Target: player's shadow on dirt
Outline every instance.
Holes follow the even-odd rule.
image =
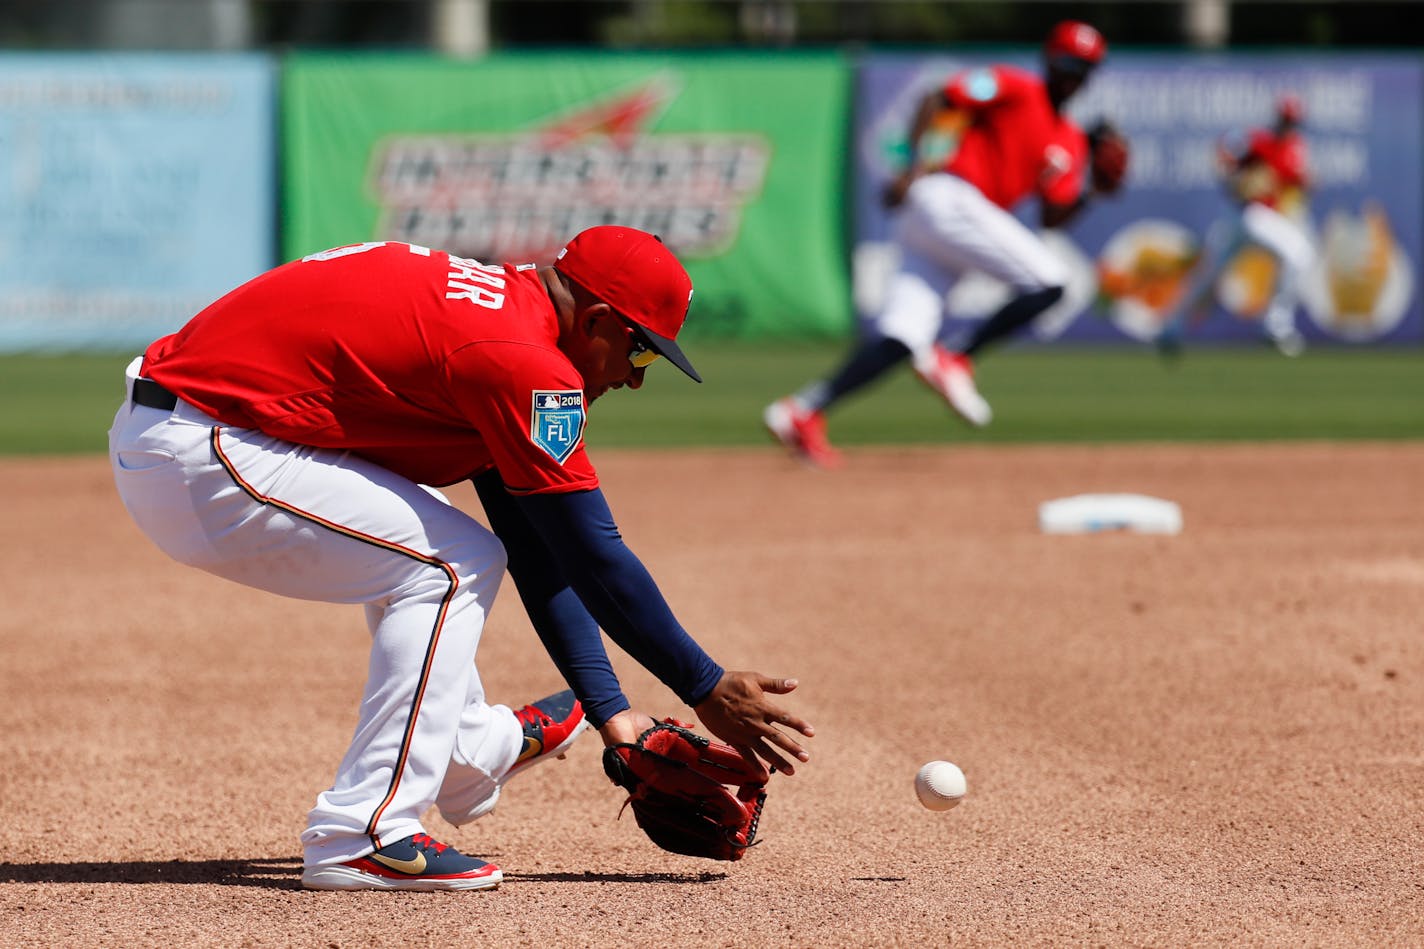
[[[614,873],[580,872],[516,873],[504,871],[503,885],[526,883],[625,883],[652,884],[697,884],[717,882],[726,879],[728,874],[724,872],[708,871],[693,873]]]
[[[0,883],[173,884],[228,885],[283,890],[300,890],[301,858],[291,857],[247,860],[94,862],[13,864],[0,863]],[[691,873],[606,873],[584,872],[512,873],[505,871],[504,884],[537,883],[601,883],[690,884],[711,883],[726,879],[726,872],[706,871]]]
[[[191,861],[131,861],[17,864],[0,863],[0,883],[60,883],[193,884],[247,886],[283,890],[300,889],[301,859],[297,857],[262,859]]]

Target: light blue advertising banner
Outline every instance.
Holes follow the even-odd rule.
[[[275,252],[274,63],[258,54],[0,54],[0,351],[132,349],[172,331],[214,299],[273,264]]]
[[[1424,141],[1420,141],[1424,60],[1410,55],[1197,55],[1109,51],[1109,57],[1067,109],[1084,129],[1101,117],[1115,122],[1132,140],[1132,160],[1124,189],[1114,196],[1097,198],[1065,229],[1042,234],[1074,274],[1063,300],[1037,320],[1034,337],[1097,343],[1153,340],[1165,321],[1178,316],[1196,338],[1226,342],[1261,339],[1263,314],[1282,276],[1280,259],[1255,240],[1218,160],[1218,149],[1238,150],[1253,129],[1270,129],[1283,102],[1293,99],[1302,111],[1309,186],[1294,207],[1279,206],[1308,250],[1296,296],[1295,322],[1314,343],[1418,344],[1424,336],[1418,280],[1424,219]],[[858,77],[855,158],[854,287],[862,316],[876,309],[896,261],[891,218],[878,201],[883,184],[906,161],[905,135],[920,95],[962,69],[1003,62],[1041,73],[1037,53],[1018,51],[1000,56],[929,57],[900,54],[868,57]],[[948,293],[949,313],[963,327],[990,314],[1006,299],[1007,289],[980,274],[962,277]],[[952,153],[958,132],[948,121],[925,143],[941,155]],[[1037,229],[1039,204],[1031,198],[1014,210]]]

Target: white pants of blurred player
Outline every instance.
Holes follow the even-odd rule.
[[[1199,293],[1210,293],[1224,269],[1241,249],[1247,246],[1256,246],[1271,256],[1276,264],[1276,278],[1262,315],[1262,329],[1271,340],[1281,341],[1296,336],[1295,316],[1304,275],[1315,259],[1314,247],[1302,226],[1294,219],[1259,202],[1245,205],[1231,227],[1218,232],[1208,244]]]
[[[900,266],[889,282],[883,307],[875,322],[881,334],[898,340],[918,356],[930,347],[939,336],[945,317],[945,298],[957,278],[977,270],[1010,286],[1014,296],[1068,284],[1067,268],[1040,237],[1010,213],[988,200],[976,186],[946,172],[921,176],[910,187],[895,223],[895,239],[900,251]]]
[[[474,660],[484,623],[505,571],[505,549],[491,532],[432,491],[342,451],[315,449],[224,425],[180,400],[172,412],[132,404],[128,396],[141,361],[135,359],[126,372],[126,395],[109,433],[111,465],[120,497],[140,530],[173,559],[250,587],[300,599],[364,605],[372,643],[356,731],[330,789],[319,794],[302,837],[306,866],[344,862],[423,830],[420,819],[432,803],[451,814],[482,813],[494,804],[502,778],[522,748],[522,728],[508,707],[487,705]],[[302,740],[300,725],[287,740]]]

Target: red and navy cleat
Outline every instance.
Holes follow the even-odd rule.
[[[576,739],[589,725],[581,706],[571,690],[565,690],[517,709],[514,713],[523,730],[523,745],[515,762],[500,781],[501,785],[530,766],[550,758],[563,758]]]
[[[319,890],[406,890],[419,891],[481,889],[496,888],[502,880],[502,873],[497,866],[462,854],[453,847],[436,841],[423,832],[385,846],[365,856],[338,864],[305,868],[302,877],[303,888]]]
[[[522,731],[520,749],[514,762],[503,775],[474,781],[464,789],[450,787],[442,788],[442,797],[439,803],[441,816],[453,826],[460,827],[490,813],[497,805],[505,783],[534,764],[554,758],[563,758],[576,739],[589,725],[581,705],[569,689],[514,710],[514,716]]]

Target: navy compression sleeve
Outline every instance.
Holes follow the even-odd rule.
[[[690,706],[705,700],[722,677],[723,671],[679,624],[647,569],[624,543],[601,490],[518,496],[518,506],[537,529],[582,603],[614,641]]]
[[[506,548],[509,573],[534,628],[563,677],[578,696],[591,723],[599,728],[613,715],[630,707],[609,661],[597,623],[582,604],[534,526],[527,519],[494,470],[473,479],[491,527]]]

